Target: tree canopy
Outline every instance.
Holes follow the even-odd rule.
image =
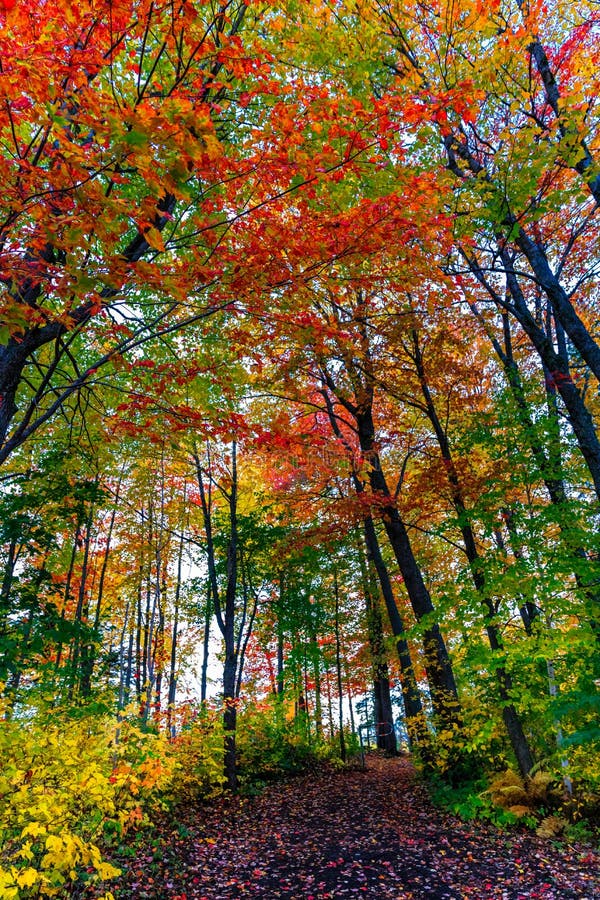
[[[0,888],[4,897],[59,895],[84,871],[99,883],[114,876],[102,845],[142,819],[157,797],[212,796],[257,774],[291,770],[332,754],[346,760],[364,737],[390,754],[405,748],[428,775],[457,786],[510,770],[504,814],[537,822],[552,810],[565,823],[600,804],[597,766],[600,671],[600,495],[599,12],[593,0],[466,0],[426,3],[421,0],[81,0],[0,0],[0,675],[7,774],[0,782],[4,836]],[[85,811],[79,817],[72,803],[74,761],[87,767]],[[541,773],[554,788],[537,806],[530,786]],[[19,746],[19,723],[30,723],[32,736]],[[68,738],[52,763],[61,728]]]

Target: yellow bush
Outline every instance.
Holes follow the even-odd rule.
[[[120,871],[104,860],[99,846],[102,836],[109,830],[120,833],[145,818],[145,808],[158,797],[173,775],[173,756],[166,738],[140,731],[134,720],[91,717],[76,719],[54,712],[50,718],[24,722],[0,721],[0,757],[4,764],[0,780],[0,896],[6,899],[64,895],[72,883],[82,876],[95,882],[113,879]]]
[[[224,732],[221,710],[206,710],[201,716],[183,729],[172,745],[176,761],[171,786],[171,797],[177,802],[213,799],[223,792],[225,781],[223,762]]]

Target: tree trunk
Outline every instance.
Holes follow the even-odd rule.
[[[207,676],[209,656],[210,633],[210,629],[212,614],[212,589],[209,583],[205,604],[202,653],[201,682],[201,703],[205,705],[207,697]]]
[[[381,516],[388,538],[404,580],[405,586],[416,618],[419,623],[424,617],[433,618],[435,610],[421,572],[413,553],[407,531],[392,497],[381,467],[378,454],[374,448],[376,437],[370,408],[357,411],[356,418],[361,450],[369,466],[369,482],[374,495],[381,500]],[[460,718],[460,706],[456,684],[449,655],[438,624],[434,622],[423,630],[423,641],[427,675],[435,714],[441,725],[451,728]]]
[[[583,398],[570,373],[568,363],[554,348],[544,330],[537,324],[528,307],[509,253],[505,248],[500,254],[506,276],[508,290],[512,302],[504,301],[488,283],[477,261],[463,251],[463,255],[474,275],[491,295],[499,306],[508,310],[517,320],[538,354],[540,359],[553,381],[566,409],[570,423],[591,476],[597,498],[600,499],[600,444],[592,417],[584,402]]]
[[[238,557],[237,482],[237,446],[235,440],[232,445],[232,479],[229,500],[229,515],[230,537],[227,554],[227,579],[224,616],[224,649],[225,655],[223,672],[224,720],[225,742],[224,769],[228,787],[234,793],[238,788],[236,749],[237,706],[236,701],[236,685],[238,658],[235,639],[235,605],[237,589]]]
[[[277,612],[277,661],[276,684],[276,693],[280,699],[283,697],[285,684],[284,675],[284,641],[283,618],[283,613],[285,594],[285,576],[282,569],[279,574],[279,594]]]
[[[435,433],[448,478],[453,505],[456,513],[473,582],[486,613],[485,629],[493,652],[500,653],[504,651],[500,634],[494,622],[497,611],[496,605],[487,593],[481,558],[478,552],[474,534],[464,500],[460,483],[450,448],[448,437],[440,422],[427,381],[422,354],[419,345],[417,333],[413,330],[414,359],[427,414]],[[524,776],[528,775],[535,762],[523,729],[518,713],[511,700],[513,684],[511,676],[504,665],[496,666],[496,675],[500,699],[502,704],[502,715],[520,771]]]
[[[340,752],[341,758],[345,763],[347,756],[344,731],[343,710],[343,690],[341,648],[340,606],[339,599],[339,589],[337,568],[334,572],[335,630],[336,669],[339,711],[339,730]]]
[[[410,744],[423,749],[430,745],[430,737],[427,727],[421,700],[414,672],[409,646],[405,636],[405,628],[396,603],[389,574],[382,556],[373,520],[369,515],[364,521],[364,534],[367,551],[367,559],[374,567],[377,574],[393,634],[396,639],[396,647],[401,670],[400,677],[407,732]],[[363,580],[368,589],[369,582],[367,569]]]
[[[359,552],[366,610],[367,632],[373,677],[373,688],[375,708],[375,723],[377,747],[392,755],[398,754],[391,699],[388,664],[379,599],[361,554]],[[407,727],[414,731],[414,716],[409,727],[407,718]]]
[[[315,689],[315,726],[317,738],[322,737],[323,731],[322,691],[321,669],[320,660],[321,655],[316,633],[311,633],[311,653],[313,665],[313,670]],[[308,691],[305,696],[308,698]]]
[[[86,661],[82,656],[84,649],[87,644],[83,639],[83,630],[89,626],[86,620],[87,604],[86,600],[87,590],[87,579],[92,529],[95,509],[91,502],[86,523],[84,541],[84,549],[78,594],[78,599],[75,614],[76,631],[73,647],[70,678],[69,699],[70,701],[75,693],[76,685],[84,676]],[[81,659],[81,667],[78,671]]]
[[[181,590],[184,541],[184,528],[182,523],[177,562],[177,571],[174,601],[169,670],[169,680],[167,704],[167,727],[169,736],[174,738],[176,731],[173,718],[177,687],[177,664],[178,634]],[[184,504],[186,493],[184,489]]]
[[[513,356],[509,313],[502,309],[504,341],[504,349],[488,328],[475,304],[470,304],[472,311],[485,330],[504,369],[509,389],[514,399],[526,446],[530,449],[551,502],[558,510],[557,521],[561,542],[567,551],[573,554],[576,560],[588,561],[588,555],[571,533],[568,519],[563,512],[568,496],[564,480],[560,444],[560,427],[556,385],[546,365],[541,362],[549,409],[554,425],[546,449],[537,435],[537,428],[527,402],[519,369]],[[597,642],[600,646],[600,598],[591,586],[585,582],[575,564],[573,575],[578,587],[588,606],[585,616],[589,621]],[[569,371],[567,350],[562,329],[557,322],[556,327],[559,354],[565,363],[565,370]],[[595,661],[596,671],[600,674],[600,657],[596,654]],[[480,272],[479,281],[486,283]]]

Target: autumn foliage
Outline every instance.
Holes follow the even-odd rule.
[[[79,879],[98,883],[117,874],[103,855],[161,804],[193,802],[353,753],[366,738],[391,755],[404,748],[427,775],[471,796],[472,808],[491,810],[501,787],[519,788],[521,803],[496,803],[507,821],[536,825],[553,816],[567,829],[598,815],[598,688],[599,684],[600,306],[598,295],[598,12],[593,2],[314,2],[101,0],[4,2],[0,6],[0,677],[3,686],[2,875],[5,896],[59,895]],[[549,792],[535,806],[532,786],[544,782]]]

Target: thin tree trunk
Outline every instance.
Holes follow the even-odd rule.
[[[124,703],[126,707],[130,700],[132,677],[132,667],[134,663],[134,633],[133,629],[130,629],[129,638],[127,662],[127,666],[124,687]]]
[[[168,696],[167,705],[167,728],[170,736],[174,738],[176,730],[173,721],[173,715],[176,697],[177,685],[177,664],[178,634],[183,561],[184,539],[184,523],[182,523],[177,562],[177,569],[174,601],[172,635],[171,641]],[[184,507],[186,502],[187,484],[185,484],[183,499]]]
[[[223,673],[224,719],[225,741],[225,774],[229,789],[235,793],[238,787],[236,748],[237,707],[236,696],[236,683],[238,660],[235,637],[235,604],[237,591],[238,567],[237,472],[237,445],[235,440],[232,444],[232,475],[229,499],[229,517],[230,537],[227,554],[227,580],[225,601],[224,630],[224,651],[225,655]]]
[[[125,702],[127,675],[127,669],[124,656],[124,642],[128,624],[129,608],[129,601],[126,605],[120,639],[119,648],[119,682],[118,705],[118,709],[121,710],[125,707]]]
[[[13,537],[9,544],[0,593],[0,635],[4,636],[6,633],[8,617],[10,610],[9,598],[12,585],[17,558],[17,537]]]
[[[201,703],[204,705],[207,699],[207,678],[209,657],[210,629],[212,614],[212,599],[213,593],[210,584],[208,586],[204,614],[203,643],[201,677]]]
[[[123,472],[122,468],[116,488],[113,507],[111,513],[98,586],[93,628],[93,635],[98,641],[104,594],[104,587],[111,548],[111,544],[122,482]],[[80,689],[82,697],[90,696],[92,679],[97,656],[96,644],[88,643],[84,649],[85,663],[82,659],[82,671]]]
[[[355,735],[357,734],[356,727],[356,722],[354,706],[354,699],[352,689],[348,660],[343,648],[342,649],[344,671],[344,676],[346,687],[346,692],[348,699],[351,734]]]
[[[505,371],[509,388],[515,401],[524,439],[532,454],[545,486],[551,503],[558,511],[557,520],[561,541],[566,549],[577,559],[588,562],[588,555],[571,533],[569,517],[564,515],[564,506],[569,502],[564,481],[560,448],[560,428],[556,398],[557,390],[555,382],[545,363],[541,360],[542,370],[546,391],[553,395],[548,405],[555,423],[546,451],[537,435],[537,428],[530,411],[518,366],[513,356],[509,313],[502,309],[504,341],[504,350],[487,325],[475,304],[470,304],[472,311],[484,328]],[[586,616],[596,637],[596,641],[600,646],[600,598],[591,585],[587,584],[575,566],[573,575],[579,590],[586,601],[588,608]],[[564,361],[565,371],[569,373],[568,355],[561,325],[556,323],[557,340],[560,358]],[[600,659],[596,653],[595,658],[596,671],[600,673]],[[479,279],[482,284],[488,284],[481,273]],[[488,289],[499,303],[499,298],[493,294],[493,289],[488,285]]]
[[[379,599],[359,546],[359,557],[365,602],[367,625],[367,634],[370,651],[373,677],[373,690],[375,705],[375,723],[377,747],[392,755],[397,755],[397,747],[390,688],[388,665]],[[413,716],[408,727],[416,732]],[[418,736],[415,732],[415,744]]]
[[[474,534],[464,500],[460,483],[452,455],[447,435],[440,422],[427,381],[422,354],[419,345],[417,332],[413,330],[412,335],[414,351],[414,360],[425,404],[425,410],[434,430],[449,482],[453,505],[458,518],[465,551],[469,564],[472,580],[486,613],[485,620],[485,628],[492,651],[497,654],[504,652],[501,636],[495,622],[498,608],[487,592],[482,562],[477,548]],[[513,686],[512,677],[503,664],[495,667],[496,676],[502,708],[502,717],[521,773],[526,777],[533,767],[535,762],[516,709],[511,699]]]
[[[397,653],[400,665],[400,677],[407,732],[410,744],[420,748],[423,753],[429,754],[430,737],[414,672],[409,646],[405,636],[405,628],[396,603],[389,574],[381,553],[373,519],[369,516],[364,519],[364,534],[367,551],[367,560],[375,569],[381,589],[393,634],[396,639]],[[369,584],[368,569],[365,569],[364,577],[367,588]]]
[[[283,696],[285,684],[284,677],[284,643],[283,620],[283,613],[285,594],[285,578],[284,571],[280,569],[279,576],[279,594],[277,612],[277,658],[276,691],[280,700]]]
[[[79,517],[78,519],[67,572],[60,619],[65,620],[68,603],[71,597],[71,585],[73,577],[76,557],[79,548],[80,536],[80,532],[82,523]],[[58,645],[57,653],[54,668],[55,673],[59,675],[62,660],[63,648],[63,643],[61,639]]]
[[[320,666],[321,653],[318,645],[316,633],[311,633],[311,645],[315,691],[315,726],[317,738],[322,738],[323,730],[322,693],[321,664]],[[306,695],[308,699],[308,693]]]
[[[347,757],[344,729],[343,708],[343,682],[342,677],[341,644],[340,610],[338,574],[336,569],[334,573],[335,624],[336,671],[339,709],[339,730],[340,752],[341,759],[345,762]]]
[[[329,738],[332,744],[335,737],[335,731],[333,711],[331,682],[330,671],[327,665],[325,669],[325,679],[327,703],[329,734]]]
[[[584,402],[583,398],[570,373],[568,363],[554,348],[543,329],[537,324],[528,307],[509,253],[505,248],[499,253],[506,274],[507,286],[511,302],[505,301],[488,282],[477,261],[463,251],[463,256],[477,279],[501,308],[506,308],[518,321],[548,371],[565,406],[572,429],[593,481],[596,497],[600,500],[600,441],[596,432],[593,419]]]

